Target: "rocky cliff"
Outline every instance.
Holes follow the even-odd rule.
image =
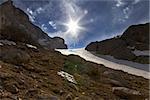
[[[38,27],[34,25],[30,22],[28,17],[26,13],[25,13],[21,10],[13,5],[13,2],[10,0],[8,0],[8,1],[1,4],[0,7],[0,39],[5,39],[14,41],[18,42],[22,42],[27,43],[38,46],[50,49],[61,48],[67,48],[66,44],[64,44],[64,40],[63,39],[58,37],[54,38],[51,38]]]
[[[93,51],[97,53],[98,54],[106,55],[110,55],[118,59],[121,59],[133,61],[141,63],[149,63],[148,58],[149,55],[137,55],[135,52],[139,51],[137,52],[149,51],[149,23],[145,23],[147,24],[134,25],[130,26],[121,36],[113,37],[115,38],[108,39],[98,42],[93,42],[88,45],[87,44],[86,50],[91,51]]]

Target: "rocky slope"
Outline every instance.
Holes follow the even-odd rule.
[[[134,52],[138,51],[142,51],[140,52],[147,50],[145,51],[149,51],[149,23],[145,23],[147,24],[134,25],[130,26],[123,34],[124,35],[119,36],[109,39],[104,40],[99,42],[93,42],[89,44],[86,48],[86,50],[91,51],[93,51],[97,53],[98,54],[106,55],[110,55],[118,59],[121,59],[133,61],[146,64],[149,63],[149,55],[138,55]]]
[[[4,39],[16,41],[21,42],[23,42],[35,45],[41,47],[39,46],[50,49],[61,48],[67,48],[66,44],[64,44],[64,40],[63,39],[58,37],[54,38],[51,38],[38,27],[32,24],[29,20],[28,16],[23,11],[18,8],[16,8],[11,0],[8,0],[8,1],[1,4],[0,7],[0,39]]]
[[[128,100],[144,100],[149,97],[149,80],[142,77],[136,76],[117,70],[113,70],[102,65],[99,65],[94,63],[88,62],[83,59],[79,57],[74,55],[66,56],[61,55],[60,53],[52,50],[41,49],[32,45],[26,44],[25,43],[2,40],[0,42],[0,51],[1,49],[0,56],[0,99],[3,100],[123,100],[121,99]]]

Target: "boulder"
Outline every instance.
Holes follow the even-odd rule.
[[[113,87],[112,90],[113,91],[115,95],[119,96],[121,99],[134,100],[142,100],[143,97],[144,99],[144,95],[142,95],[139,91],[132,89],[124,87]]]

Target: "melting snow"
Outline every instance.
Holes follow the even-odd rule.
[[[118,90],[125,91],[123,92],[136,95],[140,95],[142,94],[138,91],[124,87],[113,87],[112,89],[113,91]]]
[[[145,64],[141,64],[133,62],[130,61],[131,64],[129,65],[119,63],[113,62],[115,61],[110,61],[107,59],[100,57],[98,57],[89,52],[83,48],[79,49],[55,49],[55,50],[60,52],[65,55],[69,55],[72,54],[77,55],[88,61],[95,62],[93,63],[101,64],[105,65],[105,66],[110,68],[124,71],[129,73],[132,74],[139,76],[144,76],[142,77],[150,79],[150,73],[146,70],[141,70],[142,65],[143,66],[147,66]],[[125,59],[124,62],[126,63]],[[149,69],[149,64],[148,67]],[[128,62],[129,64],[129,61]],[[134,66],[135,65],[137,66]]]
[[[16,43],[12,41],[6,40],[0,40],[0,45],[5,45],[3,44],[8,45],[16,45]]]
[[[150,51],[148,50],[142,51],[138,50],[134,50],[133,53],[137,56],[150,56]]]
[[[77,83],[72,75],[69,74],[63,71],[59,71],[61,72],[56,73],[66,79],[70,82],[77,84]]]
[[[26,44],[27,47],[37,49],[37,47],[29,44]]]
[[[129,46],[126,48],[131,49],[135,49],[135,47],[133,46]]]
[[[2,42],[1,44],[0,42],[0,46],[3,46]]]

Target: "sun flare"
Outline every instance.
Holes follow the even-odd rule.
[[[74,33],[75,33],[79,30],[80,26],[79,26],[78,22],[71,19],[70,20],[67,24],[66,26],[68,27],[68,31]]]
[[[75,18],[69,17],[69,18],[68,22],[62,24],[65,25],[67,29],[65,33],[68,34],[69,34],[74,37],[75,37],[75,38],[79,35],[80,31],[84,30],[84,29],[81,25],[80,19],[82,18],[73,19]]]

